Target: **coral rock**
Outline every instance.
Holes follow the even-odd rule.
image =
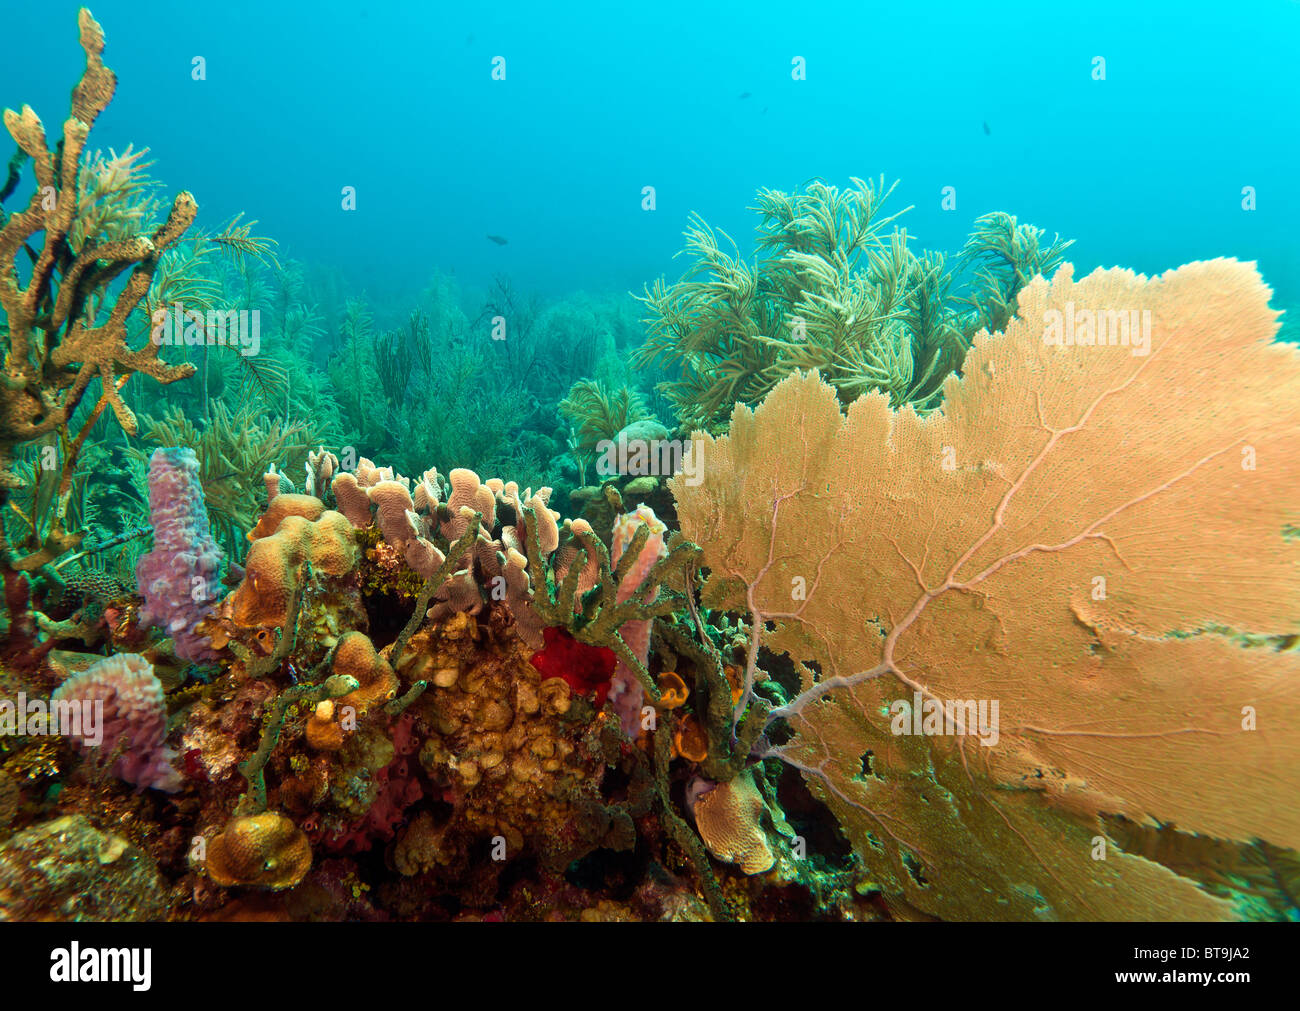
[[[0,921],[17,920],[98,921],[161,920],[166,912],[165,890],[158,870],[150,856],[122,837],[101,832],[80,814],[47,822],[19,832],[0,846]]]
[[[277,812],[266,812],[261,814],[234,818],[208,843],[206,867],[209,877],[223,887],[246,886],[275,890],[291,888],[301,881],[311,866],[312,854],[307,836],[287,817]]]

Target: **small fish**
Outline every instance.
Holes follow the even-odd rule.
[[[486,237],[494,243],[498,245],[505,245],[508,241],[505,237],[490,234]]]
[[[986,135],[991,135],[991,130],[987,121],[983,121],[983,130]]]
[[[747,91],[742,93],[737,97],[741,100],[747,99],[751,97],[751,93]]]

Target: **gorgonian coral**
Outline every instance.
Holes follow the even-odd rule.
[[[1277,315],[1253,266],[1217,259],[1148,279],[1123,270],[1097,271],[1077,283],[1069,266],[1019,292],[1018,315],[1002,334],[978,337],[959,378],[947,380],[942,411],[923,417],[875,392],[842,409],[834,390],[812,373],[785,379],[756,411],[737,407],[728,438],[704,440],[705,480],[672,483],[683,531],[702,546],[709,570],[706,603],[746,615],[751,623],[750,686],[760,643],[795,660],[798,690],[770,711],[773,734],[784,726],[793,736],[762,751],[802,770],[811,788],[835,812],[872,875],[894,899],[943,918],[1218,918],[1241,914],[1230,889],[1204,890],[1181,864],[1148,860],[1142,827],[1161,824],[1236,846],[1259,840],[1291,849],[1300,844],[1300,809],[1277,801],[1300,788],[1300,653],[1275,648],[1297,634],[1300,543],[1283,535],[1297,518],[1300,353],[1273,340]],[[977,714],[980,703],[1000,703],[1000,720],[984,734],[933,713]]]
[[[896,407],[908,402],[923,411],[937,406],[945,378],[958,368],[974,334],[983,326],[1004,322],[1015,306],[1016,293],[1031,278],[1057,267],[1069,242],[1043,242],[1043,232],[1004,214],[985,215],[955,265],[937,251],[912,252],[905,229],[884,230],[909,209],[885,215],[884,204],[895,188],[882,179],[874,183],[857,179],[845,190],[817,181],[792,194],[765,189],[758,192],[758,254],[753,264],[744,260],[735,245],[696,216],[686,232],[687,248],[696,261],[680,280],[670,285],[660,279],[645,291],[648,337],[633,359],[642,368],[659,362],[674,371],[674,378],[659,385],[685,422],[713,430],[723,427],[735,403],[754,404],[793,370],[816,368],[846,404],[866,391],[884,391]],[[975,274],[967,295],[954,290],[955,274]]]

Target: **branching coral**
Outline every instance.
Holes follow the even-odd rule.
[[[633,359],[642,367],[661,362],[680,371],[679,377],[661,386],[685,422],[714,430],[724,425],[734,403],[753,404],[794,370],[817,368],[846,403],[871,390],[885,392],[895,406],[911,402],[919,411],[936,407],[944,378],[957,368],[974,332],[1015,305],[1015,292],[1035,274],[1052,270],[1068,242],[1040,248],[1041,232],[1004,214],[982,218],[962,261],[986,267],[968,300],[975,308],[966,312],[950,292],[952,277],[942,253],[912,253],[904,230],[883,231],[905,211],[884,215],[882,206],[894,189],[882,180],[873,184],[856,178],[846,191],[817,181],[793,195],[767,189],[758,192],[758,258],[753,265],[723,248],[717,232],[696,216],[686,232],[688,250],[696,261],[684,277],[670,287],[661,278],[645,291],[649,336]]]
[[[103,32],[84,8],[79,15],[80,39],[87,61],[58,144],[51,151],[41,121],[29,106],[18,113],[5,109],[4,124],[33,164],[37,185],[25,209],[8,214],[0,228],[0,303],[7,317],[7,350],[0,400],[0,484],[12,487],[19,481],[11,469],[14,447],[65,426],[93,379],[102,379],[103,396],[126,431],[136,433],[136,417],[118,393],[123,378],[140,371],[166,384],[193,374],[192,366],[168,366],[158,358],[159,346],[150,341],[137,351],[127,346],[127,318],[147,295],[160,256],[180,238],[193,221],[198,207],[189,193],[178,194],[165,221],[148,235],[123,226],[107,230],[86,224],[92,207],[80,199],[82,158],[91,127],[112,98],[117,78],[102,62]],[[43,239],[24,286],[18,262],[38,234]],[[109,285],[127,270],[131,274],[114,300],[108,296]],[[75,250],[75,235],[82,235],[85,245]]]
[[[946,381],[944,409],[925,417],[871,393],[842,412],[835,390],[812,374],[785,379],[756,411],[738,407],[727,438],[704,441],[705,482],[673,482],[684,532],[702,545],[710,575],[705,602],[748,615],[757,642],[795,659],[799,694],[772,710],[773,730],[794,735],[764,751],[796,767],[837,816],[883,890],[925,912],[950,918],[1213,918],[1234,915],[1233,902],[1136,853],[1102,816],[1118,815],[1240,845],[1257,839],[1285,849],[1300,845],[1300,811],[1276,800],[1300,790],[1300,654],[1249,643],[1295,634],[1300,544],[1283,536],[1297,515],[1300,356],[1272,340],[1277,317],[1252,266],[1220,260],[1190,265],[1151,280],[1121,270],[1099,271],[1076,283],[1068,266],[1018,292],[1018,315],[1001,335],[977,337],[960,378]],[[1001,705],[990,726],[974,718],[980,702]]]

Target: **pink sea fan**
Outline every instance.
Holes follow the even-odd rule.
[[[183,778],[171,764],[177,753],[166,746],[167,716],[162,686],[148,661],[136,654],[119,654],[99,660],[84,671],[69,678],[53,692],[52,700],[78,703],[99,701],[103,703],[100,748],[102,754],[110,755],[122,744],[124,750],[113,766],[113,773],[139,790],[151,788],[170,793],[180,790]],[[83,720],[82,733],[77,742],[83,750],[95,747]]]

